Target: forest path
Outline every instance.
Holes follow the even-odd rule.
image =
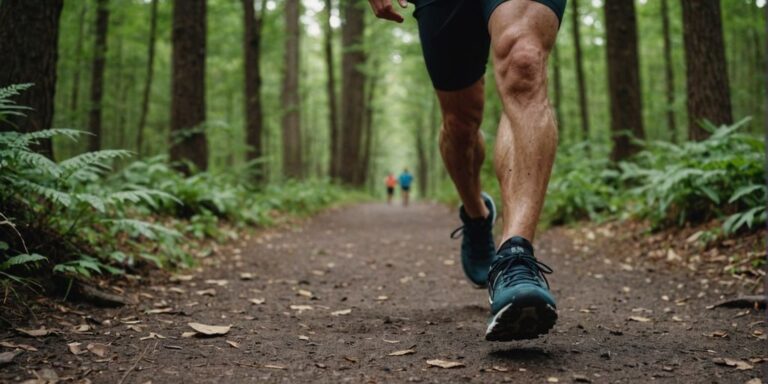
[[[139,305],[91,312],[100,323],[93,334],[65,334],[46,338],[46,342],[35,344],[40,351],[25,353],[0,377],[0,381],[31,378],[34,371],[51,367],[60,377],[87,378],[96,383],[215,383],[264,382],[316,383],[321,382],[612,382],[745,382],[761,375],[759,358],[766,357],[766,343],[752,336],[753,330],[765,328],[762,315],[754,311],[704,309],[718,297],[699,281],[691,281],[684,272],[632,263],[619,235],[607,232],[586,236],[613,245],[594,250],[588,240],[574,241],[579,231],[556,228],[543,233],[536,243],[538,257],[556,270],[550,278],[561,318],[551,333],[537,340],[493,344],[483,340],[488,307],[486,290],[472,289],[463,276],[458,258],[458,241],[449,240],[448,234],[459,224],[456,213],[440,205],[418,204],[405,208],[398,205],[365,204],[331,210],[292,228],[265,232],[235,248],[224,249],[190,280],[146,286]],[[233,326],[227,335],[208,338],[180,337],[190,322]],[[105,357],[70,354],[66,344],[72,342],[109,344]],[[448,369],[428,366],[430,358],[459,362],[464,366]],[[754,368],[740,369],[722,364],[717,358],[736,359]],[[146,313],[153,308],[173,308],[170,313]],[[413,349],[411,354],[390,357],[389,353]],[[14,337],[11,341],[31,344],[28,338]],[[253,279],[241,279],[243,273],[253,273]],[[166,338],[146,338],[152,332]]]

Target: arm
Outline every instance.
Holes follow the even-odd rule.
[[[403,17],[398,13],[395,10],[392,4],[392,0],[368,0],[371,7],[376,17],[400,23],[404,21]],[[407,0],[397,0],[399,5],[403,8],[407,7]]]

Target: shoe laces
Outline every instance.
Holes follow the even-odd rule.
[[[512,255],[503,257],[495,262],[489,273],[489,290],[492,295],[497,283],[501,286],[510,286],[519,284],[523,282],[531,282],[539,285],[539,276],[545,283],[548,290],[550,286],[545,275],[553,273],[553,269],[537,259],[533,256],[521,252],[517,252]]]
[[[452,239],[458,239],[465,235],[470,241],[469,243],[471,247],[474,255],[481,255],[488,250],[488,245],[487,237],[490,230],[485,219],[480,219],[467,222],[451,232],[450,237]]]

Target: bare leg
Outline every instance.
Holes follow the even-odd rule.
[[[529,1],[509,1],[500,5],[491,16],[489,27],[491,33],[495,75],[504,110],[499,126],[495,151],[495,165],[502,192],[503,216],[504,224],[502,242],[516,235],[532,241],[544,201],[557,146],[557,129],[547,96],[546,64],[548,55],[555,41],[558,25],[557,17],[550,9],[540,3]]]
[[[482,79],[469,87],[458,91],[437,91],[442,113],[443,123],[440,133],[440,151],[447,170],[453,181],[459,195],[464,205],[464,209],[471,218],[483,218],[488,216],[489,212],[481,196],[480,169],[485,156],[485,147],[483,138],[479,129],[482,118],[484,98],[484,87]]]

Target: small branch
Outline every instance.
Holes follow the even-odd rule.
[[[147,346],[137,359],[136,359],[131,367],[127,370],[118,383],[119,384],[123,384],[125,380],[128,376],[136,367],[141,360],[142,360],[149,348],[149,344]],[[155,346],[158,345],[156,341]]]

